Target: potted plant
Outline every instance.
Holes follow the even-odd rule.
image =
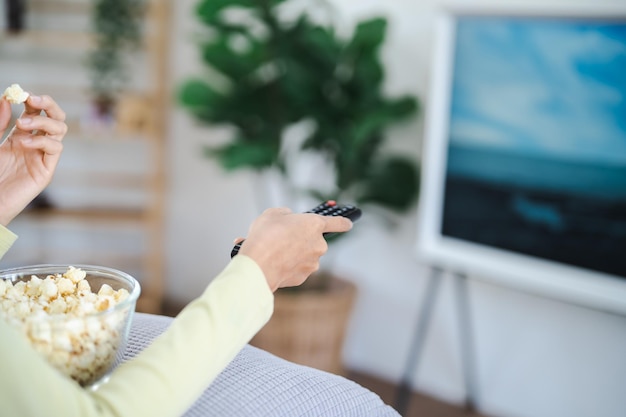
[[[384,72],[379,53],[385,37],[387,21],[381,17],[360,21],[351,35],[341,36],[332,24],[315,21],[305,12],[290,18],[283,17],[290,0],[200,0],[197,9],[197,17],[208,29],[200,44],[201,56],[210,74],[185,81],[178,93],[182,104],[200,123],[231,126],[232,140],[226,144],[205,149],[208,157],[216,158],[226,170],[249,169],[278,172],[295,195],[310,195],[318,202],[332,199],[342,203],[353,202],[362,207],[374,206],[400,212],[412,206],[418,194],[419,170],[414,160],[388,152],[385,146],[386,128],[417,114],[418,100],[410,96],[391,98],[383,92]],[[274,316],[265,328],[253,339],[253,343],[288,359],[341,374],[341,352],[343,337],[354,295],[354,286],[324,270],[301,287],[277,291]],[[333,178],[330,184],[298,184],[293,177],[293,159],[305,154],[321,156]],[[299,135],[293,135],[294,127],[298,127]],[[284,349],[298,346],[294,352]],[[306,358],[310,350],[316,354]],[[326,341],[329,347],[319,346]]]
[[[122,90],[128,80],[127,58],[129,53],[139,45],[142,39],[142,22],[146,0],[95,0],[92,7],[91,21],[95,44],[87,56],[86,65],[90,73],[92,102],[94,109],[94,119],[110,123],[114,117],[116,103],[118,102]]]

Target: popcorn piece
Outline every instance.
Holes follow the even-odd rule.
[[[106,296],[99,297],[95,305],[97,311],[104,311],[108,309],[113,307],[115,301],[113,297],[108,295],[104,295]]]
[[[112,287],[111,286],[107,284],[103,284],[98,292],[98,295],[101,296],[112,296],[114,295],[114,291]]]
[[[47,312],[50,314],[62,314],[66,312],[67,306],[66,301],[62,298],[58,298],[53,301],[49,304]]]
[[[62,275],[66,278],[69,278],[73,283],[77,283],[85,279],[87,273],[80,269],[70,266],[66,272]]]
[[[73,293],[75,289],[75,285],[74,282],[70,279],[63,277],[62,277],[57,280],[57,286],[59,294],[64,296]]]
[[[20,104],[25,102],[28,98],[30,94],[23,90],[19,84],[13,84],[6,88],[2,96],[7,99],[10,103],[16,104]]]
[[[83,281],[79,281],[77,285],[78,294],[81,295],[91,293],[91,290],[89,282],[85,280],[81,280]]]
[[[49,277],[45,278],[40,286],[40,294],[41,292],[40,298],[43,300],[50,300],[54,298],[58,295],[58,289],[56,283],[53,278]]]
[[[120,303],[128,298],[130,294],[129,293],[126,289],[122,288],[115,292],[114,297],[116,302],[119,303]]]
[[[40,295],[41,287],[42,280],[36,276],[32,276],[29,282],[26,283],[26,294],[31,297],[34,297]]]
[[[28,305],[24,303],[18,303],[20,304],[16,304],[14,309],[14,313],[17,318],[24,319],[30,315],[30,309]]]
[[[24,295],[25,294],[26,284],[25,282],[21,281],[19,282],[18,282],[13,286],[16,296]]]

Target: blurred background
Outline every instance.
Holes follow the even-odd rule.
[[[457,415],[472,412],[463,408],[468,396],[452,276],[444,272],[417,368],[406,369],[431,269],[417,260],[415,248],[419,196],[396,211],[384,208],[380,196],[368,202],[360,184],[342,194],[332,187],[335,170],[326,160],[312,156],[293,169],[293,150],[283,149],[269,158],[273,173],[251,169],[253,162],[242,169],[224,170],[224,160],[207,154],[207,149],[231,143],[234,129],[227,116],[204,115],[198,104],[210,101],[210,88],[199,97],[181,94],[190,79],[221,77],[206,65],[207,55],[200,46],[217,22],[198,18],[198,7],[204,4],[206,17],[228,2],[138,0],[7,0],[0,4],[5,19],[0,27],[0,85],[20,84],[26,91],[54,96],[67,113],[70,130],[56,178],[43,196],[10,226],[21,238],[2,261],[2,267],[44,262],[105,264],[134,274],[142,283],[141,311],[173,314],[203,291],[210,279],[226,267],[234,237],[244,236],[251,221],[267,206],[281,204],[303,211],[318,202],[317,197],[341,195],[349,202],[364,200],[364,215],[347,238],[333,242],[328,257],[334,273],[357,287],[340,344],[343,372],[382,389],[385,401],[394,403],[396,386],[409,383],[411,390],[437,402],[458,406]],[[625,416],[626,356],[626,319],[621,316],[536,296],[470,278],[468,285],[473,333],[473,404],[480,414],[492,416],[547,417]],[[359,23],[385,17],[384,40],[366,40],[378,29],[363,28],[363,45],[370,41],[384,69],[379,91],[389,100],[415,98],[397,121],[386,113],[372,129],[375,154],[399,154],[420,166],[424,113],[428,110],[435,17],[445,3],[438,0],[347,0],[328,2],[290,0],[282,18],[288,20],[303,10],[311,11],[312,21],[327,21],[330,11],[337,37],[349,38]],[[296,199],[276,177],[276,172],[293,172],[292,180],[303,189],[318,181],[332,185]],[[465,0],[464,7],[529,5],[527,1]],[[537,0],[536,8],[588,4],[586,0]],[[597,0],[596,5],[622,5],[624,0]],[[307,125],[297,127],[293,137],[307,137]],[[403,186],[405,182],[392,182],[391,190]],[[419,178],[406,176],[406,183]]]

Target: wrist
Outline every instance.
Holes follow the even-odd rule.
[[[0,209],[0,225],[7,227],[12,220],[14,219],[15,215],[7,214],[4,210]]]
[[[0,205],[0,225],[7,227],[11,221],[19,214],[21,210],[20,209],[16,209],[13,207],[1,204]]]

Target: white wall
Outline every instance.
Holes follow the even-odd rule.
[[[626,318],[513,291],[472,279],[469,286],[475,334],[479,409],[485,413],[496,416],[542,417],[626,416]],[[202,292],[208,278],[218,273],[227,263],[233,238],[245,234],[249,223],[260,211],[254,204],[253,177],[246,173],[225,174],[214,162],[201,157],[200,144],[222,140],[222,134],[197,125],[183,112],[178,108],[173,112],[168,153],[170,170],[167,257],[168,294],[173,300],[186,301]],[[360,293],[349,331],[344,360],[349,367],[396,382],[401,378],[429,269],[417,263],[413,255],[416,227],[415,213],[410,213],[395,230],[366,217],[350,232],[357,235],[332,251],[339,270],[358,284]],[[393,92],[408,91],[427,98],[434,11],[443,3],[439,0],[345,0],[333,3],[345,14],[346,25],[372,13],[384,13],[391,18],[390,32],[384,53],[388,66],[389,90]],[[462,402],[464,393],[455,307],[450,275],[446,276],[436,306],[421,365],[414,377],[416,389],[453,402]],[[194,0],[176,1],[172,65],[173,84],[178,86],[182,79],[202,71],[192,37]],[[394,145],[418,156],[422,133],[421,122],[393,132]],[[541,4],[586,4],[587,0],[546,0]],[[595,4],[623,4],[623,0],[601,0]],[[465,4],[490,4],[485,1],[467,0]],[[491,4],[514,4],[509,0]]]

